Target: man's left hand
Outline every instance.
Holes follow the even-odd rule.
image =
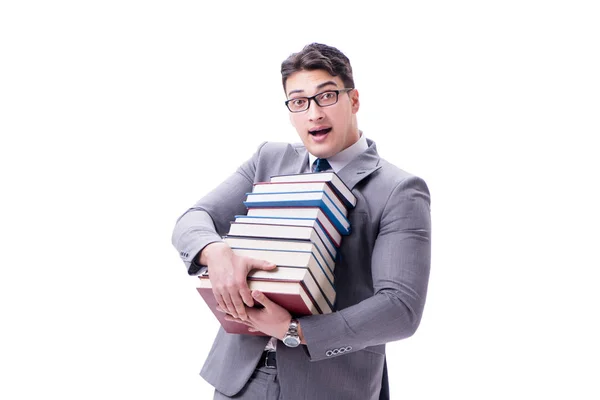
[[[270,300],[264,293],[256,290],[252,292],[252,297],[258,302],[263,305],[263,308],[256,308],[246,307],[247,316],[247,320],[243,321],[228,314],[225,318],[227,320],[245,324],[249,327],[249,331],[254,332],[259,331],[271,336],[275,337],[281,340],[287,332],[291,319],[291,314],[284,308]]]

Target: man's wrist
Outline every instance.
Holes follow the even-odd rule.
[[[202,265],[209,265],[210,260],[218,254],[222,254],[230,249],[226,243],[222,242],[212,242],[205,246],[200,252],[198,256],[198,263]]]
[[[299,321],[295,319],[296,323],[296,331],[300,340],[301,345],[302,344],[306,344],[302,331],[301,325]],[[283,341],[283,339],[286,336],[292,321],[294,318],[290,317],[289,321],[288,319],[285,325],[285,329],[283,335],[283,336],[279,339]]]

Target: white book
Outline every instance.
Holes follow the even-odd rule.
[[[310,240],[318,247],[321,252],[328,252],[332,259],[336,258],[337,250],[329,240],[323,241],[315,229],[311,227],[299,226],[272,225],[262,224],[252,224],[232,222],[230,226],[229,236],[260,237],[264,238],[285,239],[297,239]]]
[[[255,207],[248,209],[246,216],[290,219],[314,219],[318,220],[328,233],[334,231],[338,232],[341,240],[341,236],[343,233],[339,231],[327,216],[320,208],[316,207]],[[348,234],[352,228],[348,225]]]
[[[347,207],[351,208],[355,206],[357,201],[356,197],[335,172],[329,172],[309,173],[299,174],[283,175],[271,176],[271,183],[290,182],[313,182],[317,181],[322,182],[329,182],[332,188],[337,192],[341,199],[345,202]]]
[[[340,247],[342,238],[340,233],[335,228],[327,218],[323,219],[309,218],[289,218],[273,216],[269,217],[265,217],[252,215],[239,215],[234,218],[236,222],[260,224],[288,225],[305,226],[312,226],[324,240],[331,240],[336,247]]]
[[[314,279],[318,286],[318,292],[311,290],[311,292],[315,298],[321,293],[325,296],[331,308],[335,302],[335,298],[336,294],[333,282],[334,278],[330,271],[326,267],[319,265],[311,253],[293,252],[284,252],[265,250],[237,249],[232,250],[237,255],[249,257],[274,263],[279,267],[274,270],[265,271],[261,270],[253,270],[249,273],[248,277],[271,279],[294,280],[304,280],[308,272]]]
[[[271,183],[294,182],[328,182],[331,187],[338,195],[341,200],[346,203],[346,207],[351,208],[356,207],[356,198],[352,192],[335,172],[330,171],[328,172],[317,172],[309,174],[276,175],[271,177]]]
[[[293,240],[277,239],[259,238],[227,236],[223,239],[231,248],[265,250],[292,251],[311,252],[321,265],[326,265],[329,270],[333,273],[335,266],[335,261],[331,257],[327,251],[322,251],[313,243],[309,240]]]

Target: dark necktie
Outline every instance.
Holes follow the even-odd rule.
[[[329,163],[326,159],[317,158],[315,162],[314,163],[313,172],[322,172],[331,169],[331,165]]]

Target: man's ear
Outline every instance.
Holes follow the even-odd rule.
[[[352,113],[355,114],[357,113],[360,107],[359,93],[357,89],[353,89],[353,90],[349,92],[352,110]]]

